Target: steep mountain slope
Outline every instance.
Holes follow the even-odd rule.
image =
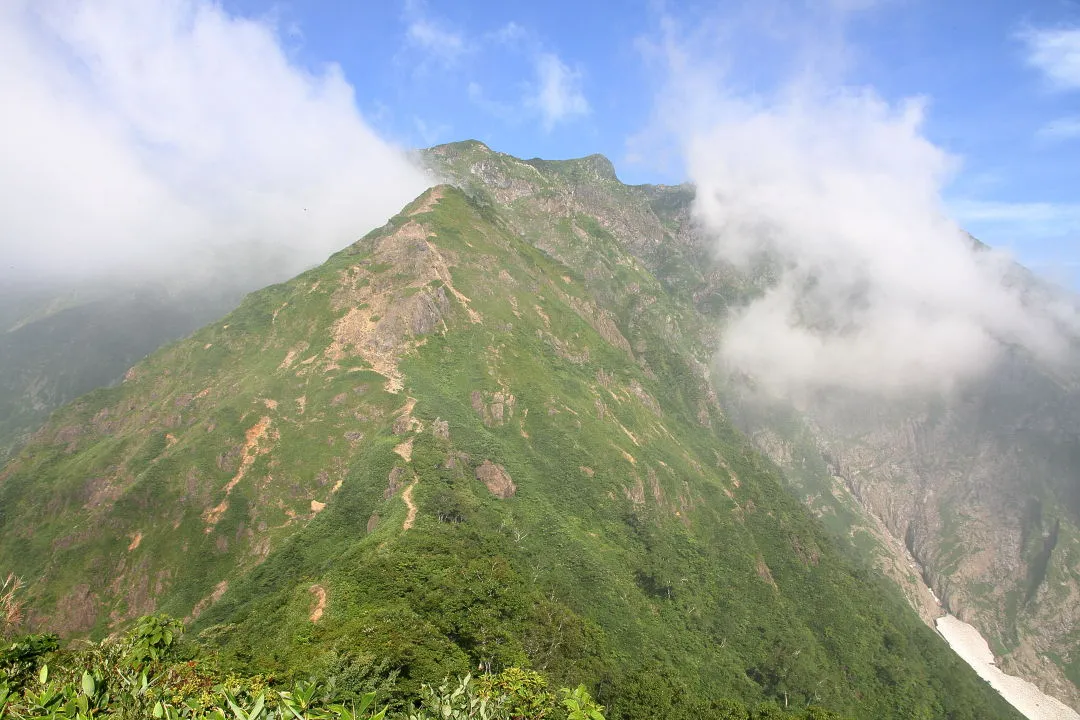
[[[229,663],[283,674],[383,658],[409,682],[479,666],[533,665],[555,678],[589,677],[615,717],[700,717],[714,697],[775,698],[796,707],[814,701],[858,717],[1015,717],[887,587],[840,556],[823,528],[781,486],[777,472],[724,417],[706,376],[703,323],[606,229],[603,208],[626,201],[620,232],[664,227],[651,202],[667,192],[621,187],[603,159],[528,165],[469,144],[446,152],[483,153],[496,173],[536,176],[527,190],[491,176],[474,198],[444,185],[431,190],[384,226],[314,270],[249,296],[234,313],[137,364],[118,388],[96,391],[60,411],[0,473],[0,565],[30,578],[36,621],[76,633],[102,634],[143,613],[158,610],[188,617]],[[578,181],[598,187],[592,195],[577,193]]]
[[[813,467],[815,472],[789,472],[807,497],[818,497],[835,487],[855,498],[907,552],[946,609],[980,628],[1005,667],[1079,707],[1080,657],[1080,517],[1077,508],[1080,427],[1076,415],[1080,402],[1073,383],[1043,372],[1026,358],[1006,358],[990,376],[967,387],[948,400],[887,403],[859,398],[817,398],[804,415],[785,425],[776,423],[777,414],[748,410],[744,425],[776,461],[790,468],[795,462]]]
[[[1080,708],[1080,615],[1080,417],[1080,375],[1044,366],[1018,349],[1001,360],[991,373],[961,388],[952,396],[887,401],[834,391],[803,399],[800,407],[758,395],[749,377],[714,377],[725,411],[784,471],[785,480],[839,536],[850,536],[861,554],[876,557],[878,566],[898,583],[927,622],[946,609],[979,626],[1006,667]],[[627,325],[634,325],[633,301],[603,283],[610,271],[571,219],[579,215],[594,223],[659,279],[666,293],[697,313],[670,315],[670,337],[697,338],[705,361],[717,347],[726,314],[776,281],[779,259],[764,257],[750,270],[738,269],[715,257],[712,239],[695,224],[692,213],[693,187],[622,186],[607,160],[599,156],[562,164],[510,159],[474,142],[435,147],[425,155],[431,167],[482,198],[489,193],[506,205],[527,239],[582,272]],[[1017,266],[1009,280],[1035,303],[1061,303],[1060,293]],[[986,249],[973,238],[973,252]]]

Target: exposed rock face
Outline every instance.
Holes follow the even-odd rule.
[[[503,466],[485,460],[475,471],[477,479],[484,483],[488,490],[496,497],[500,499],[508,499],[516,494],[516,486]]]
[[[470,398],[471,406],[481,417],[487,427],[501,426],[514,416],[516,400],[514,395],[506,391],[490,392],[472,391]]]
[[[388,478],[388,484],[383,494],[384,499],[388,499],[396,495],[406,484],[403,479],[406,473],[405,468],[399,466],[392,469]]]
[[[1080,395],[1072,397],[1063,387],[1059,398],[1041,397],[1034,376],[1007,390],[1017,380],[1015,370],[1003,367],[967,400],[952,400],[943,411],[914,412],[902,420],[891,418],[866,425],[858,437],[845,433],[832,416],[823,413],[823,436],[834,438],[837,469],[860,502],[883,521],[893,536],[902,539],[945,608],[964,621],[975,624],[991,642],[1003,666],[1035,680],[1044,690],[1080,705],[1080,694],[1055,664],[1043,658],[1058,656],[1067,664],[1076,660],[1080,625],[1080,539],[1076,511],[1069,504],[1077,479],[1072,453],[1080,433],[1073,411],[1059,402],[1064,397],[1080,405]]]
[[[438,439],[444,441],[449,441],[450,437],[449,422],[438,418],[432,423],[432,431],[434,436]]]
[[[795,478],[809,452],[836,482],[835,488],[866,512],[867,529],[895,559],[891,576],[902,584],[925,620],[946,611],[976,626],[987,637],[1003,669],[1029,679],[1046,692],[1080,706],[1080,694],[1064,670],[1080,658],[1080,536],[1076,500],[1078,491],[1076,447],[1080,447],[1080,391],[1043,373],[1020,357],[1005,359],[990,375],[971,384],[953,397],[888,401],[834,394],[814,399],[804,407],[802,444],[768,427],[775,419],[747,407],[739,419],[751,429],[757,446]],[[909,577],[913,568],[936,596],[932,603]]]
[[[431,231],[419,221],[409,220],[394,232],[382,238],[370,260],[352,266],[341,278],[340,286],[333,296],[335,306],[345,311],[333,328],[334,343],[325,352],[330,368],[349,355],[358,355],[389,380],[386,387],[393,392],[401,388],[402,378],[397,366],[399,358],[413,346],[416,338],[432,332],[442,324],[451,307],[447,290],[467,307],[467,298],[456,292],[450,279],[449,267],[455,262],[428,240]],[[396,270],[392,278],[385,271],[391,267]],[[405,283],[401,282],[400,275],[410,279]],[[428,194],[438,195],[437,188]]]

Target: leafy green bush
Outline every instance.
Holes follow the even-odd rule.
[[[546,680],[538,672],[514,667],[510,667],[497,674],[481,676],[477,684],[482,696],[493,698],[501,696],[506,699],[505,711],[511,720],[543,720],[552,716],[558,706],[557,699],[548,689]]]
[[[5,686],[9,688],[21,688],[29,678],[36,674],[42,659],[45,655],[58,649],[59,645],[58,638],[55,634],[38,634],[26,636],[17,640],[0,652],[0,686]]]
[[[547,689],[547,679],[532,671],[514,668],[476,680],[469,674],[454,683],[445,679],[440,686],[422,685],[417,704],[389,703],[394,698],[384,697],[377,703],[375,690],[358,694],[358,688],[383,672],[381,664],[367,657],[345,659],[329,668],[338,672],[327,682],[299,679],[284,689],[271,677],[227,674],[216,668],[213,657],[200,655],[200,648],[192,646],[196,659],[178,660],[178,640],[184,629],[179,621],[164,614],[142,617],[125,636],[61,649],[56,635],[30,635],[19,639],[0,653],[0,720],[89,720],[96,717],[120,720],[344,720],[560,720],[604,720],[583,686],[573,691],[562,689],[567,714],[560,712],[556,696]]]
[[[129,649],[127,651],[128,662],[135,668],[140,668],[151,662],[160,662],[166,659],[175,648],[175,643],[184,630],[183,623],[164,614],[144,616],[136,624],[128,636]]]

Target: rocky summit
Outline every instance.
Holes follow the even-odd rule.
[[[1039,678],[1066,696],[1075,677],[1076,511],[1068,429],[1041,412],[1068,399],[1023,357],[1013,374],[1045,390],[1020,402],[983,393],[962,407],[886,407],[867,420],[823,403],[799,408],[753,404],[734,379],[711,370],[724,315],[771,281],[768,261],[749,273],[717,261],[692,220],[693,187],[625,186],[602,156],[565,161],[520,160],[467,141],[426,150],[418,157],[441,181],[383,225],[316,268],[251,294],[232,313],[136,363],[116,387],[96,390],[57,410],[0,471],[0,566],[26,578],[30,626],[73,636],[107,637],[151,612],[175,615],[226,669],[271,675],[330,674],[350,657],[394,679],[403,698],[448,675],[527,666],[556,683],[584,681],[612,718],[710,716],[724,699],[794,709],[818,706],[854,718],[1018,718],[952,651],[903,596],[930,618],[925,579],[949,608],[979,626],[1021,672],[1053,666]],[[1000,422],[980,422],[997,404],[1006,409]],[[1024,427],[1024,446],[1006,443]]]

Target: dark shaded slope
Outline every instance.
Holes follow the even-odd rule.
[[[118,382],[129,367],[165,343],[186,335],[235,306],[240,295],[198,288],[174,294],[154,285],[132,289],[96,287],[82,292],[62,293],[58,290],[9,289],[0,302],[7,306],[0,329],[0,461],[44,421],[52,410],[95,388]]]

